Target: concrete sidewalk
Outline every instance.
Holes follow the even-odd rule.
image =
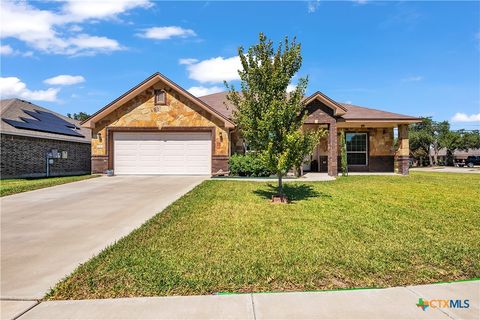
[[[310,319],[479,319],[480,281],[390,288],[343,291],[317,292],[240,294],[226,295],[134,298],[70,301],[49,301],[40,303],[24,314],[19,319],[144,319]],[[441,308],[429,307],[424,311],[416,305],[420,298],[427,300],[446,299],[458,300],[469,300],[469,308]]]
[[[410,168],[410,171],[417,172],[436,172],[459,173],[476,174],[480,174],[480,167],[469,168],[467,167],[416,167],[414,168]]]

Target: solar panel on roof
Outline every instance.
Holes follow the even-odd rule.
[[[74,130],[79,130],[80,128],[69,122],[59,117],[52,113],[47,112],[38,110],[31,111],[27,110],[22,110],[22,111],[35,119],[20,117],[21,121],[6,119],[1,119],[16,128],[37,131],[59,134],[63,135],[81,137],[85,136]]]

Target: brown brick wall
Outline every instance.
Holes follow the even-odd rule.
[[[5,134],[1,134],[1,178],[39,177],[46,176],[46,153],[52,149],[56,149],[60,151],[68,151],[68,159],[54,159],[54,163],[50,167],[50,172],[52,176],[72,175],[90,173],[91,169],[90,163],[91,149],[90,144],[37,138]]]
[[[92,173],[94,173],[105,174],[108,168],[108,156],[92,156],[91,163]]]

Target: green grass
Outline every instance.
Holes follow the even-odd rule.
[[[67,183],[93,178],[99,175],[81,175],[79,176],[58,177],[46,178],[39,178],[17,179],[12,179],[0,180],[0,197],[33,190],[44,188]]]
[[[285,185],[292,202],[287,205],[269,203],[269,198],[274,191],[268,183],[236,181],[206,181],[150,220],[141,227],[80,267],[71,275],[61,282],[46,297],[50,299],[77,299],[169,295],[190,295],[232,292],[293,291],[395,286],[477,278],[480,274],[480,176],[471,174],[413,173],[409,177],[391,176],[352,176],[331,182],[304,183],[294,182]]]

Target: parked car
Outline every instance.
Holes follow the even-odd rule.
[[[480,156],[468,156],[466,160],[465,161],[466,165],[471,168],[472,167],[474,167],[476,165],[480,165]]]

